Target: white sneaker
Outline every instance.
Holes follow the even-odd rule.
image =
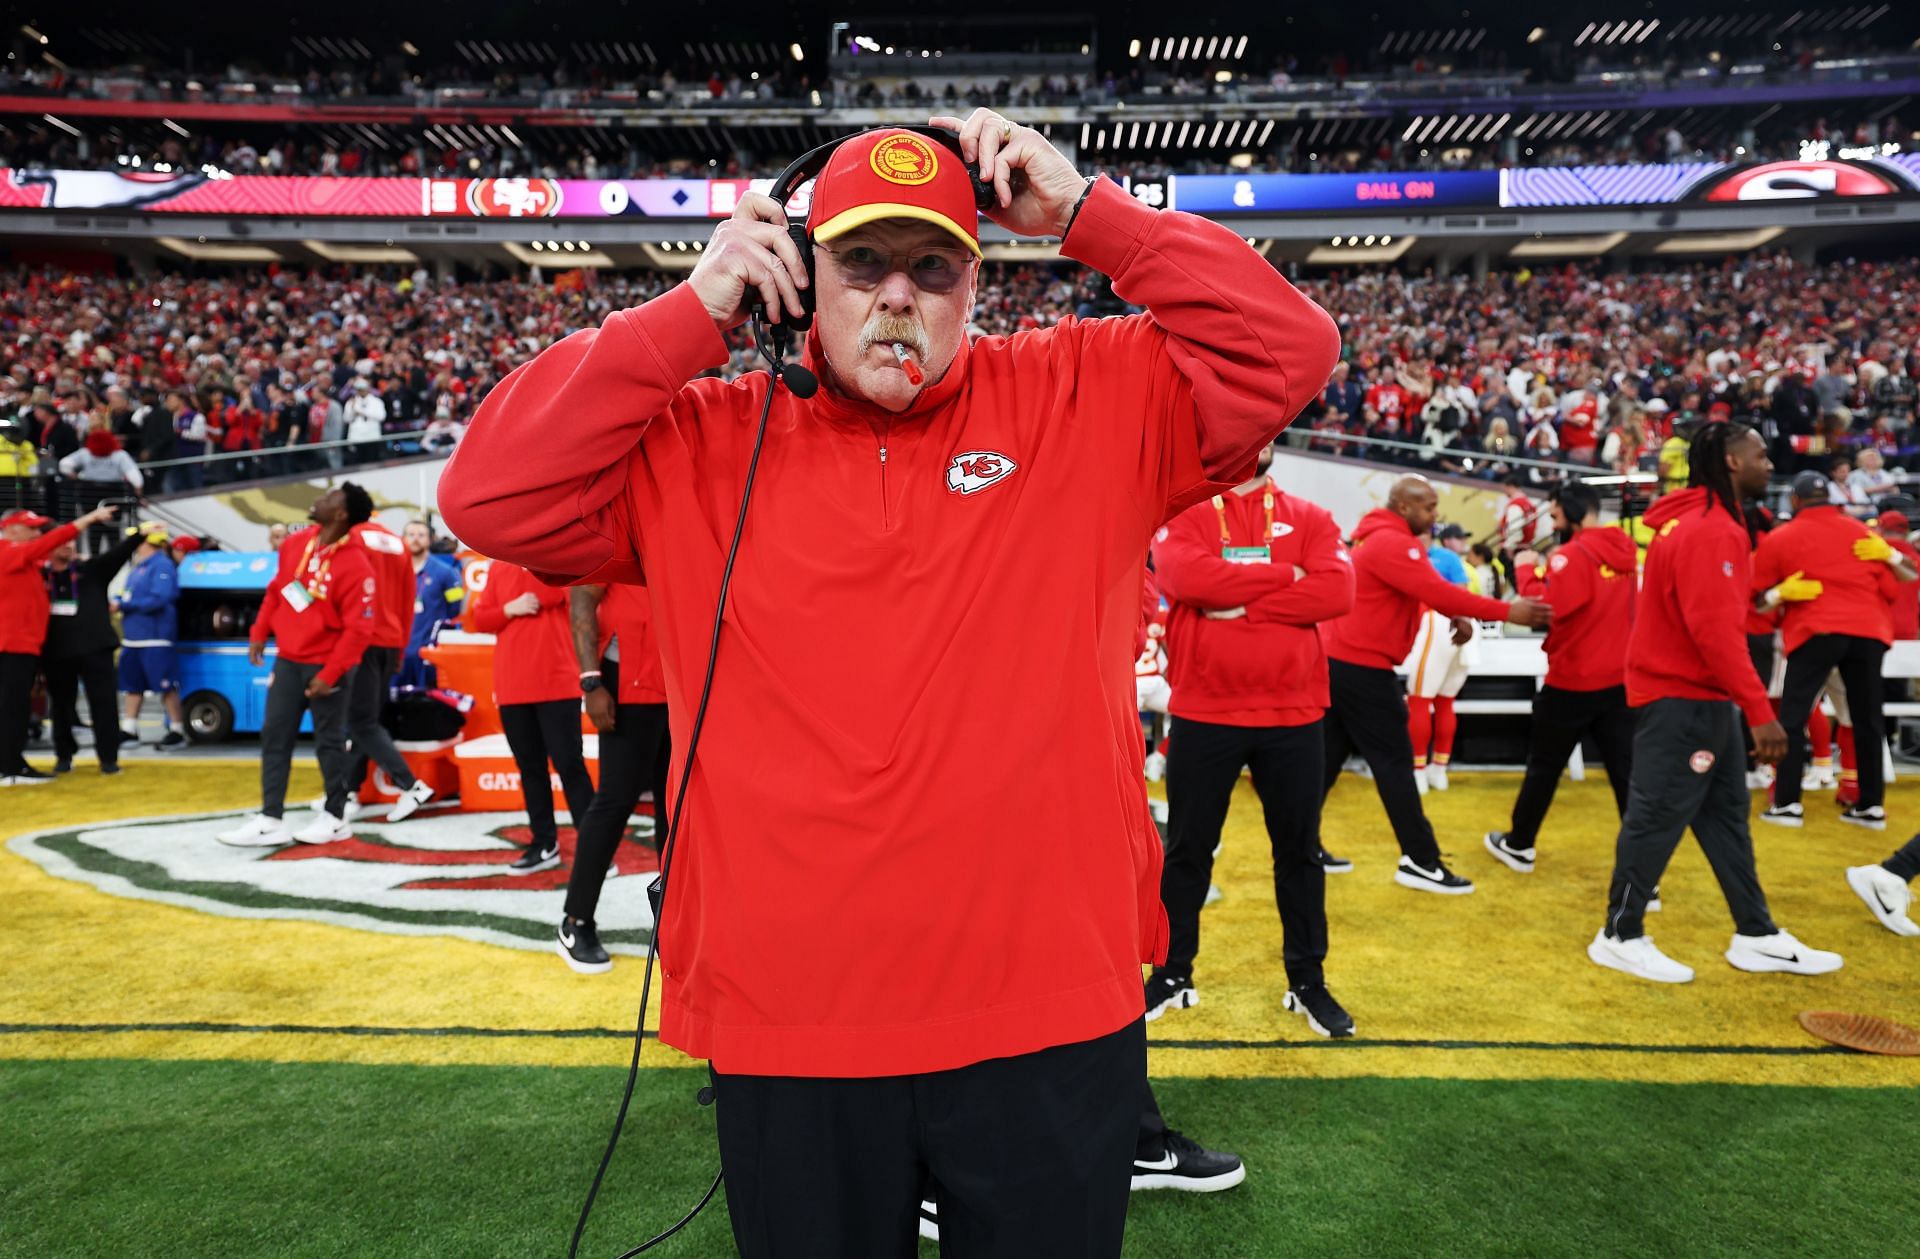
[[[420,806],[432,799],[435,794],[434,789],[423,781],[416,781],[413,787],[399,797],[386,816],[386,822],[400,822],[411,816]]]
[[[52,775],[11,775],[9,776],[0,776],[0,787],[32,786],[47,785],[58,780]]]
[[[1587,954],[1593,962],[1645,980],[1666,983],[1689,983],[1694,977],[1693,969],[1666,956],[1654,944],[1650,936],[1644,935],[1625,940],[1611,938],[1603,927],[1588,946]]]
[[[1145,778],[1149,781],[1158,782],[1164,778],[1166,765],[1166,756],[1156,750],[1145,758],[1144,767]]]
[[[1437,791],[1447,791],[1449,788],[1448,771],[1445,765],[1435,762],[1429,764],[1426,772],[1427,782],[1431,789]]]
[[[1841,969],[1844,959],[1837,953],[1809,948],[1783,929],[1769,936],[1757,937],[1736,934],[1725,954],[1726,960],[1737,969],[1756,973],[1779,972],[1810,975],[1826,974]]]
[[[1220,888],[1215,884],[1210,884],[1203,902],[1203,909],[1223,899],[1224,895]]]
[[[1848,868],[1846,872],[1847,882],[1883,926],[1898,935],[1909,937],[1920,937],[1920,926],[1907,915],[1913,899],[1907,883],[1879,864]]]
[[[357,819],[361,811],[361,805],[350,795],[343,805],[343,812],[341,820],[349,823]],[[316,814],[327,814],[327,797],[323,795],[314,799],[308,803],[308,809]]]
[[[352,833],[348,823],[323,810],[308,825],[292,833],[291,838],[296,842],[307,844],[321,844],[352,838]]]
[[[1803,773],[1801,784],[1803,793],[1823,790],[1833,787],[1835,783],[1832,768],[1809,766]]]
[[[1415,767],[1413,772],[1417,791],[1420,796],[1428,795],[1431,783],[1427,772],[1427,767]]]
[[[1761,820],[1775,825],[1792,828],[1802,827],[1804,823],[1804,808],[1799,802],[1770,806],[1759,815]]]
[[[1774,772],[1771,766],[1762,765],[1746,772],[1746,786],[1749,791],[1765,791],[1770,789],[1774,782]]]
[[[280,847],[294,841],[283,819],[271,818],[263,814],[257,814],[240,825],[217,834],[215,838],[223,844],[238,847]]]
[[[1164,824],[1168,822],[1170,806],[1168,800],[1149,797],[1150,814],[1157,823]]]

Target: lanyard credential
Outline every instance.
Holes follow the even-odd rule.
[[[1233,546],[1223,495],[1213,495],[1212,503],[1217,515],[1222,558],[1234,563],[1268,563],[1271,558],[1271,539],[1274,528],[1275,494],[1270,478],[1263,495],[1264,525],[1260,535],[1261,546]]]

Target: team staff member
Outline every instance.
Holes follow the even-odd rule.
[[[175,644],[179,590],[176,560],[165,527],[152,526],[137,551],[124,589],[113,606],[121,613],[123,641],[118,667],[118,685],[125,698],[123,742],[138,742],[138,721],[147,691],[160,695],[166,728],[157,746],[165,751],[185,746],[184,719],[179,693]]]
[[[598,734],[599,781],[588,810],[579,822],[563,920],[557,929],[556,950],[574,971],[591,975],[611,969],[611,959],[599,942],[594,917],[607,872],[643,789],[651,788],[654,799],[654,834],[658,843],[666,838],[670,749],[665,686],[649,603],[644,587],[591,585],[572,587],[568,609],[584,707]]]
[[[1841,955],[1809,948],[1773,924],[1755,868],[1738,709],[1747,715],[1759,760],[1773,762],[1785,753],[1786,735],[1743,648],[1743,626],[1751,588],[1751,546],[1742,503],[1765,492],[1772,466],[1764,439],[1746,424],[1717,423],[1701,426],[1688,447],[1689,488],[1657,499],[1644,519],[1653,534],[1629,643],[1626,676],[1629,701],[1639,709],[1627,812],[1617,842],[1606,922],[1587,948],[1591,961],[1644,979],[1670,983],[1689,982],[1694,970],[1662,954],[1643,930],[1643,917],[1680,837],[1691,827],[1722,889],[1737,928],[1725,958],[1739,970],[1819,974],[1840,968]]]
[[[1324,871],[1318,859],[1323,715],[1327,701],[1326,662],[1317,626],[1350,610],[1353,600],[1353,567],[1332,518],[1323,508],[1280,492],[1266,471],[1272,450],[1261,452],[1261,475],[1176,517],[1157,534],[1152,553],[1160,588],[1172,604],[1167,631],[1171,727],[1167,758],[1168,842],[1160,889],[1169,919],[1168,959],[1146,981],[1147,1018],[1197,1003],[1191,970],[1199,947],[1199,919],[1227,812],[1243,767],[1249,769],[1262,806],[1272,851],[1275,897],[1283,928],[1288,1010],[1298,1010],[1322,1036],[1351,1036],[1355,1023],[1326,987],[1323,965],[1327,950]]]
[[[1386,507],[1372,510],[1359,523],[1352,552],[1357,584],[1353,611],[1322,628],[1329,668],[1330,705],[1325,723],[1323,795],[1331,790],[1348,755],[1357,749],[1369,766],[1402,853],[1394,878],[1403,887],[1445,894],[1470,894],[1474,884],[1446,867],[1416,789],[1406,696],[1394,671],[1410,650],[1424,606],[1448,617],[1497,620],[1538,628],[1551,624],[1550,606],[1525,596],[1508,603],[1474,594],[1442,578],[1430,562],[1425,543],[1437,514],[1438,496],[1426,478],[1411,474],[1394,483]],[[1455,624],[1454,645],[1466,643],[1472,626]]]
[[[1819,583],[1818,597],[1785,603],[1781,634],[1787,662],[1779,718],[1788,733],[1788,749],[1777,770],[1772,805],[1761,814],[1763,820],[1786,826],[1802,825],[1801,775],[1808,753],[1807,720],[1830,675],[1837,669],[1844,685],[1857,746],[1870,750],[1859,766],[1859,800],[1841,810],[1840,820],[1884,830],[1884,767],[1879,751],[1885,740],[1881,661],[1893,637],[1891,605],[1900,594],[1901,579],[1888,561],[1903,561],[1891,545],[1828,501],[1830,481],[1824,474],[1810,471],[1795,476],[1792,485],[1793,518],[1765,535],[1752,559],[1755,590],[1762,598],[1789,579]]]
[[[1115,293],[1149,312],[968,341],[979,253],[972,188],[950,149],[906,132],[870,132],[843,142],[814,184],[805,259],[776,203],[747,195],[683,287],[548,350],[488,394],[440,485],[449,525],[476,546],[566,577],[648,583],[674,721],[690,721],[701,691],[722,569],[768,378],[695,380],[727,355],[721,332],[742,322],[746,293],[791,313],[806,282],[820,307],[805,352],[823,385],[810,400],[778,390],[727,606],[710,709],[691,778],[664,930],[663,1040],[714,1063],[721,1152],[737,1244],[751,1259],[798,1235],[823,1254],[896,1254],[912,1232],[919,1167],[930,1165],[944,1186],[942,1241],[951,1253],[1118,1254],[1137,1123],[1119,1106],[1145,1070],[1140,962],[1163,960],[1159,840],[1140,789],[1142,747],[1127,674],[1141,605],[1140,560],[1161,522],[1252,475],[1254,454],[1322,388],[1338,351],[1333,323],[1225,227],[1139,205],[1109,180],[1083,178],[1038,132],[978,111],[959,138],[999,191],[992,218],[1016,235],[1060,237],[1062,253],[1111,276]]]
[[[348,801],[357,796],[371,763],[377,763],[400,794],[385,817],[388,822],[403,821],[434,796],[432,785],[417,780],[380,718],[390,694],[391,679],[399,672],[411,629],[415,599],[415,575],[402,539],[377,521],[371,519],[354,526],[349,537],[364,550],[375,577],[375,624],[372,638],[349,682],[347,721],[352,754],[347,773]]]
[[[585,763],[580,723],[581,693],[569,623],[568,590],[542,581],[520,565],[494,560],[472,610],[477,629],[495,634],[494,691],[504,733],[516,764],[532,837],[524,852],[508,867],[511,874],[526,875],[557,866],[561,863],[551,774],[557,772],[577,834],[594,796],[594,784]]]
[[[1554,608],[1554,623],[1544,644],[1549,669],[1533,704],[1527,765],[1507,832],[1488,832],[1484,842],[1491,855],[1518,873],[1534,870],[1537,837],[1571,753],[1589,733],[1596,740],[1620,816],[1625,815],[1630,781],[1633,716],[1624,687],[1627,632],[1632,622],[1637,574],[1637,548],[1626,532],[1598,524],[1599,496],[1585,484],[1567,482],[1555,494],[1550,510],[1561,544],[1547,562],[1530,549],[1516,555],[1518,589],[1524,595],[1545,600]]]
[[[254,818],[217,836],[221,843],[245,847],[272,847],[290,842],[323,843],[351,837],[346,821],[348,755],[345,750],[350,673],[359,665],[376,626],[376,580],[363,548],[350,541],[350,528],[369,519],[374,508],[368,492],[350,481],[317,498],[308,516],[318,527],[292,534],[281,547],[277,572],[267,588],[251,631],[248,659],[256,667],[264,661],[268,638],[275,639],[276,650],[260,737],[262,809]],[[311,713],[317,760],[325,783],[325,806],[308,826],[290,833],[283,819],[286,790],[301,719]]]
[[[0,786],[34,785],[51,781],[53,776],[28,764],[24,758],[32,688],[39,654],[47,634],[51,606],[40,568],[48,556],[88,527],[111,520],[117,507],[104,505],[71,522],[43,533],[50,519],[23,508],[0,517]]]
[[[458,621],[466,594],[460,566],[450,558],[431,552],[432,532],[425,520],[412,520],[405,525],[402,535],[413,575],[414,591],[411,626],[398,683],[403,688],[429,689],[436,685],[435,668],[421,657],[421,650],[435,642],[441,626]]]
[[[46,562],[45,579],[51,615],[39,665],[46,680],[56,756],[55,773],[70,772],[78,747],[75,737],[77,692],[84,685],[96,757],[102,774],[118,774],[119,734],[114,653],[120,642],[112,622],[107,586],[143,541],[139,530],[130,530],[115,546],[87,560],[78,560],[75,540],[60,543]]]

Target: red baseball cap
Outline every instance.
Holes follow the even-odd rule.
[[[20,525],[38,528],[46,526],[52,523],[49,518],[26,509],[17,509],[0,518],[0,527]]]
[[[171,544],[170,549],[178,552],[191,553],[201,549],[202,545],[201,541],[197,538],[189,536],[184,536],[175,540]]]
[[[868,223],[887,218],[913,218],[939,226],[963,243],[978,258],[981,254],[972,181],[958,154],[941,143],[907,130],[885,129],[860,133],[839,144],[814,182],[806,227],[815,239],[826,242]]]
[[[1910,529],[1910,524],[1907,517],[1899,511],[1890,509],[1882,512],[1876,517],[1876,522],[1882,530],[1895,531],[1904,536]]]

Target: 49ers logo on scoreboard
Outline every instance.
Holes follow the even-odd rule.
[[[466,187],[467,208],[472,215],[483,217],[550,217],[558,214],[562,203],[562,192],[554,180],[541,178],[497,178],[473,180]]]
[[[1800,160],[1715,170],[1692,187],[1690,195],[1709,202],[1729,202],[1879,196],[1911,191],[1894,167],[1832,160]]]
[[[1017,464],[1003,453],[991,451],[973,451],[955,455],[947,468],[947,485],[950,492],[969,495],[984,489],[1004,479],[1017,470]]]

